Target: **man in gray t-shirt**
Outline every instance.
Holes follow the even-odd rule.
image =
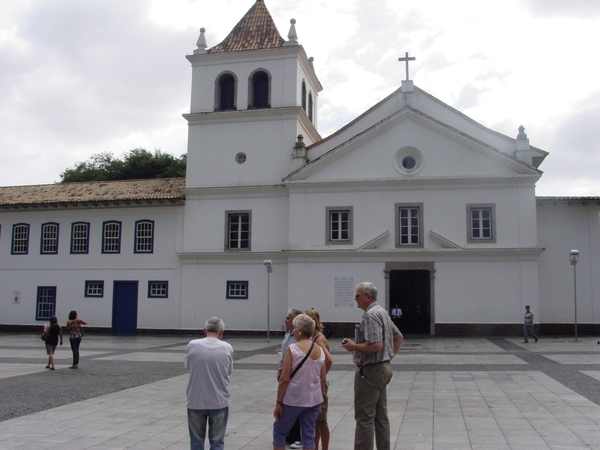
[[[524,328],[523,326],[524,343],[528,343],[528,337],[531,336],[534,338],[535,342],[537,342],[539,338],[535,333],[534,328],[534,313],[530,309],[530,305],[525,305],[526,311],[524,315]]]
[[[230,396],[228,386],[233,367],[233,350],[230,344],[221,340],[224,332],[224,324],[221,319],[214,317],[206,321],[204,330],[205,338],[193,340],[188,344],[186,352],[184,366],[189,372],[189,380],[187,390],[187,402],[188,424],[191,445],[191,449],[204,449],[204,444],[208,423],[210,450],[220,450],[224,448],[224,438],[228,419],[229,401]]]

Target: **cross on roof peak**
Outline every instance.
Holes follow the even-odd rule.
[[[403,57],[398,58],[398,61],[403,62],[405,62],[406,66],[406,79],[408,82],[409,78],[409,61],[413,61],[417,59],[414,57],[409,57],[409,53],[407,52],[405,52],[405,56]]]

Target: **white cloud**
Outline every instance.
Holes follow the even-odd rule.
[[[492,129],[514,137],[520,124],[525,125],[531,144],[551,153],[540,168],[546,172],[538,186],[538,194],[566,195],[570,192],[600,193],[600,183],[592,169],[600,153],[595,127],[600,111],[596,102],[600,89],[595,60],[589,53],[589,44],[600,41],[600,1],[508,0],[498,3],[475,0],[444,1],[440,0],[382,0],[378,2],[307,0],[299,3],[265,0],[283,37],[287,35],[290,19],[295,17],[299,38],[309,56],[315,56],[315,67],[325,90],[319,95],[319,128],[322,135],[328,135],[398,88],[405,76],[404,65],[396,60],[407,51],[417,59],[410,64],[410,75],[416,85]],[[198,0],[3,0],[0,6],[0,152],[0,185],[43,183],[58,181],[60,172],[95,153],[108,150],[118,154],[139,146],[179,154],[186,152],[187,126],[180,114],[189,109],[191,69],[184,56],[194,50],[200,26],[206,28],[209,47],[221,41],[251,6],[254,0],[224,0],[214,3]]]

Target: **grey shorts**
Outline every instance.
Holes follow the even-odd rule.
[[[55,352],[57,345],[53,345],[53,344],[46,343],[45,345],[47,353],[47,355],[53,355]]]

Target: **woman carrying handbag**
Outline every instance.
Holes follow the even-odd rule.
[[[320,409],[326,384],[325,355],[320,346],[316,345],[311,339],[315,325],[314,320],[305,314],[300,314],[293,319],[293,333],[296,343],[289,345],[284,358],[282,375],[279,380],[276,403],[273,415],[276,420],[273,426],[273,450],[285,450],[285,439],[296,419],[300,420],[302,445],[304,449],[315,449],[315,420]]]

